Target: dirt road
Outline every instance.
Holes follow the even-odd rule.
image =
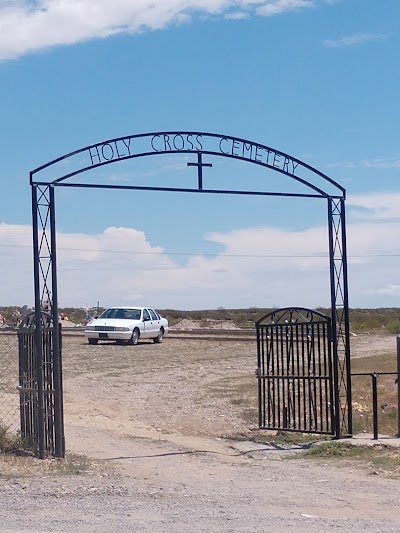
[[[253,343],[197,340],[186,341],[171,339],[160,345],[144,342],[132,347],[109,345],[87,346],[83,338],[64,337],[64,375],[66,442],[68,452],[86,455],[93,461],[89,469],[83,462],[74,475],[56,475],[44,472],[33,477],[7,476],[0,480],[0,531],[53,531],[112,532],[122,530],[138,532],[258,532],[315,531],[400,532],[400,481],[388,478],[370,468],[301,458],[298,451],[256,445],[248,440],[256,430],[256,382],[254,375],[256,352]]]

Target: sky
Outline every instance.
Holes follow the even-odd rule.
[[[400,2],[396,0],[113,0],[0,0],[0,194],[0,305],[34,305],[31,191],[28,172],[65,154],[103,141],[151,132],[205,132],[246,139],[287,154],[315,168],[345,188],[350,308],[400,307],[400,64]],[[161,309],[198,309],[301,306],[313,308],[330,306],[327,211],[326,199],[271,197],[56,187],[57,254],[59,307],[83,307],[121,305],[146,305]],[[197,160],[194,154],[169,154],[117,162],[74,176],[74,182],[195,188],[198,172],[186,164]],[[204,188],[285,192],[310,192],[286,175],[247,163],[209,156],[203,160],[214,166],[204,168]]]

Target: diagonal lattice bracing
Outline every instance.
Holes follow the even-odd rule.
[[[37,222],[38,244],[39,287],[41,307],[48,311],[52,309],[52,280],[51,276],[53,256],[50,235],[50,213],[51,209],[50,200],[50,190],[49,186],[37,186]]]
[[[25,362],[35,375],[34,418],[34,425],[27,423],[39,458],[50,456],[63,457],[65,453],[63,421],[63,407],[61,365],[61,334],[58,320],[55,223],[54,190],[53,186],[36,184],[32,186],[33,243],[34,261],[35,307],[34,315],[25,334],[30,338],[29,345],[31,350],[20,349],[20,359]],[[43,322],[43,315],[49,319]],[[26,420],[30,421],[27,415]]]
[[[336,373],[337,389],[335,398],[337,417],[337,436],[352,434],[351,399],[350,364],[349,325],[348,290],[347,281],[347,259],[346,244],[345,221],[344,200],[329,198],[328,203],[331,276],[331,295],[332,323],[334,338],[334,365],[336,365]]]

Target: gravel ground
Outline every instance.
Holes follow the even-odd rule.
[[[112,532],[122,530],[140,532],[261,532],[311,531],[400,532],[400,483],[367,465],[304,459],[298,449],[256,445],[249,440],[255,431],[256,417],[255,343],[167,339],[160,345],[144,342],[132,347],[109,345],[88,346],[81,337],[64,337],[64,375],[66,442],[68,457],[75,458],[74,468],[57,470],[57,461],[13,460],[0,462],[0,531],[47,531]],[[378,339],[375,345],[371,339],[361,345],[358,354],[366,354],[367,350],[387,352],[395,341]]]

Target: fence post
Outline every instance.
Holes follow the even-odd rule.
[[[371,374],[372,381],[372,385],[373,407],[373,422],[374,440],[378,440],[378,414],[377,387],[377,383],[378,375],[376,372]]]
[[[398,335],[397,338],[397,395],[398,393],[397,400],[397,407],[398,427],[398,432],[397,437],[400,437],[400,335]]]

